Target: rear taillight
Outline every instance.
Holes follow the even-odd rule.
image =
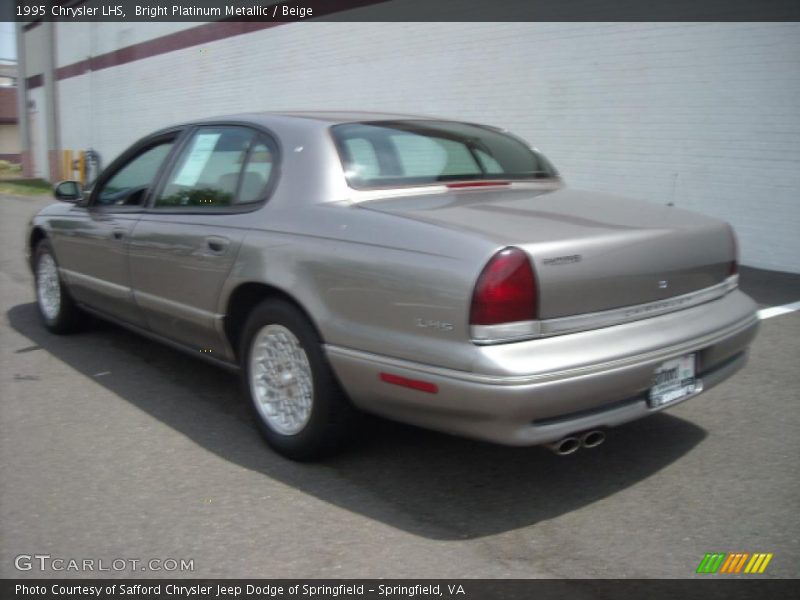
[[[727,276],[725,282],[725,287],[727,292],[735,290],[738,286],[739,279],[738,270],[739,249],[736,235],[732,227],[729,227],[729,231],[731,238],[733,258],[729,262]]]
[[[490,259],[479,276],[473,292],[470,315],[470,326],[483,326],[534,320],[537,315],[537,292],[535,276],[530,261],[523,250],[509,247],[498,252]]]

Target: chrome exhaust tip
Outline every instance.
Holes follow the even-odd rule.
[[[573,436],[569,436],[555,442],[547,444],[551,451],[560,456],[564,456],[572,454],[578,451],[582,444],[581,440],[578,438]]]
[[[592,430],[582,434],[580,438],[580,443],[583,448],[594,448],[604,443],[606,436],[604,432],[600,430]]]

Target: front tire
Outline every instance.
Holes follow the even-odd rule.
[[[335,453],[351,437],[358,415],[341,388],[325,357],[319,337],[303,313],[290,303],[280,300],[266,300],[256,307],[247,319],[241,340],[240,356],[242,361],[243,384],[255,414],[261,432],[269,445],[279,453],[294,460],[312,460]]]
[[[80,311],[72,299],[60,276],[52,247],[49,241],[44,239],[36,247],[34,255],[36,299],[39,315],[45,327],[53,333],[60,334],[68,333],[77,329],[81,321]]]

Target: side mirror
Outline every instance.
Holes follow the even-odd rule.
[[[67,202],[72,202],[72,203],[80,201],[83,197],[81,184],[77,181],[69,180],[58,182],[53,188],[53,194],[56,199]]]

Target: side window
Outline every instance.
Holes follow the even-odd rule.
[[[143,205],[147,191],[154,180],[158,171],[171,149],[173,140],[159,143],[141,152],[113,174],[100,188],[96,196],[95,204],[106,206],[116,205],[121,206],[138,206]]]
[[[249,156],[244,169],[236,203],[240,204],[258,201],[263,197],[272,173],[274,157],[273,151],[267,141],[259,137],[251,147]]]
[[[188,142],[176,164],[156,202],[156,207],[181,207],[228,206],[234,204],[239,182],[248,153],[255,136],[254,132],[247,129],[236,127],[207,127],[197,131]],[[249,180],[255,183],[258,172],[255,166]]]

